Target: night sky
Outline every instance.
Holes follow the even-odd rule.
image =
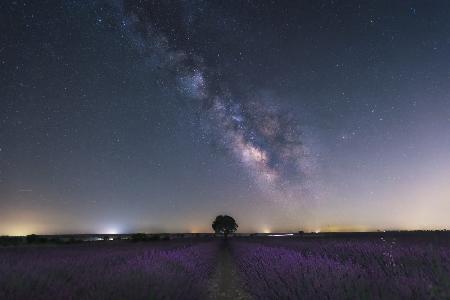
[[[236,218],[241,232],[258,231],[416,229],[442,229],[450,226],[450,1],[131,1],[0,1],[0,234],[58,233],[183,232],[211,232],[211,222],[218,213],[227,213]]]

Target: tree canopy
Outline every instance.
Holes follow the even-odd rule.
[[[228,235],[228,234],[232,233],[236,231],[238,227],[238,225],[235,220],[231,216],[225,215],[220,215],[215,218],[215,219],[212,224],[212,227],[215,232],[223,234],[226,239]]]

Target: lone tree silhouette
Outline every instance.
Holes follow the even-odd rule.
[[[212,226],[213,230],[217,233],[221,233],[223,234],[225,239],[227,239],[228,234],[236,231],[238,227],[238,225],[235,220],[231,216],[225,215],[220,215],[215,218],[215,219],[212,224]]]

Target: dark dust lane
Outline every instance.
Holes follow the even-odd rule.
[[[220,250],[218,260],[219,260],[217,270],[212,280],[210,288],[210,299],[218,299],[222,300],[229,299],[252,299],[244,290],[240,281],[240,278],[232,259],[229,249],[227,245],[223,245]]]

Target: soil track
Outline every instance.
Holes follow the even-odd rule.
[[[219,253],[217,270],[215,274],[211,283],[210,290],[210,299],[219,300],[235,299],[239,300],[243,300],[252,299],[244,290],[240,282],[239,275],[233,262],[228,244],[224,242],[220,249]]]

